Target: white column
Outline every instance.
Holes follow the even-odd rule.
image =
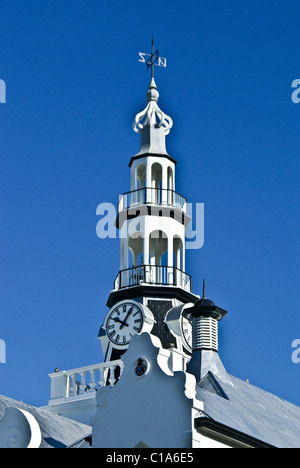
[[[135,184],[136,180],[134,179],[136,179],[135,175],[136,171],[135,168],[131,168],[131,191],[134,191],[136,189]]]
[[[145,277],[144,279],[147,284],[150,281],[151,267],[149,267],[149,258],[150,250],[149,252],[150,246],[150,242],[148,230],[147,231],[146,226],[144,226],[144,232],[143,247],[144,267]]]
[[[176,252],[176,267],[180,270],[182,269],[181,260],[181,250],[180,245],[179,245]]]
[[[172,188],[175,192],[176,191],[175,182],[175,164],[172,168],[173,176],[172,184]]]
[[[121,269],[125,270],[128,270],[129,266],[129,261],[128,242],[128,238],[124,239],[123,240],[123,268]],[[123,271],[120,275],[120,282],[121,286],[128,285],[129,283],[129,276],[130,272],[128,271]]]
[[[183,239],[182,244],[182,262],[181,269],[184,273],[185,271],[185,239]]]
[[[133,266],[137,266],[138,259],[137,258],[136,252],[133,250],[132,253],[132,260]]]
[[[131,193],[132,191],[131,196],[130,205],[133,205],[137,203],[138,201],[138,192],[136,191],[138,186],[137,179],[137,171],[136,167],[135,167],[131,169]]]
[[[169,234],[167,241],[168,239],[168,265],[169,267],[173,267],[173,237],[170,235]]]
[[[167,204],[168,202],[168,168],[166,164],[164,164],[162,168],[162,204]]]
[[[120,235],[121,239],[120,240],[120,270],[124,270],[128,268],[129,268],[129,264],[128,239],[128,221],[126,221],[123,225],[121,230],[120,231]]]
[[[151,175],[152,170],[152,166],[148,159],[146,166],[146,188],[147,186],[146,194],[146,200],[147,202],[151,202],[151,189],[150,189],[152,186],[152,173]]]
[[[173,261],[173,236],[170,236],[169,234],[168,239],[168,269],[167,267],[168,283],[169,285],[173,285],[174,280]]]
[[[124,240],[125,239],[121,238],[120,245],[120,270],[122,271],[124,268]]]
[[[149,236],[148,232],[146,232],[144,233],[143,246],[143,251],[144,263],[145,265],[149,265]]]
[[[127,237],[124,241],[124,268],[127,269],[129,268],[129,252],[128,239]]]
[[[156,261],[155,250],[153,246],[150,250],[150,264],[152,265],[156,265],[157,263]]]

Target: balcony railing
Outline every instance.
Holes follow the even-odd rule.
[[[158,188],[149,188],[145,187],[137,190],[125,193],[120,197],[118,208],[119,213],[139,205],[152,205],[167,206],[176,208],[186,213],[187,207],[187,199],[175,192],[174,190]]]
[[[179,287],[191,292],[191,276],[180,270],[175,267],[148,265],[141,265],[120,271],[115,281],[114,289],[117,290],[142,284],[173,286]]]
[[[92,396],[98,388],[106,386],[114,386],[121,376],[123,369],[123,361],[119,360],[101,363],[96,365],[65,371],[56,372],[49,375],[51,380],[51,402],[68,399],[78,399]]]

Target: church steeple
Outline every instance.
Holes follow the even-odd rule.
[[[117,352],[128,346],[125,330],[129,335],[131,318],[142,322],[142,318],[137,319],[138,303],[144,306],[145,322],[153,327],[151,333],[160,338],[163,347],[169,349],[174,347],[185,356],[192,352],[192,344],[189,340],[191,324],[183,315],[184,306],[194,304],[199,297],[192,294],[191,276],[186,273],[185,249],[186,245],[186,228],[191,219],[187,213],[187,199],[175,191],[175,176],[176,162],[166,151],[166,138],[173,125],[172,118],[166,115],[158,106],[159,93],[153,76],[154,62],[159,59],[158,52],[154,53],[153,49],[148,64],[153,71],[147,94],[147,107],[136,115],[133,125],[134,131],[140,135],[140,151],[130,159],[130,190],[120,196],[116,225],[120,233],[120,269],[106,305],[111,309],[98,337],[103,340],[105,350],[108,336],[112,344],[105,355],[109,358],[121,355]],[[140,329],[136,326],[132,328],[138,333],[144,331],[145,325]],[[175,313],[177,320],[173,321]]]
[[[121,259],[119,279],[116,288],[122,288],[144,283],[149,285],[174,286],[191,291],[191,277],[185,273],[185,228],[190,220],[187,215],[187,204],[186,199],[175,191],[175,168],[176,162],[166,153],[165,137],[170,131],[174,121],[160,110],[157,103],[159,95],[153,77],[147,94],[148,104],[144,111],[138,114],[134,121],[134,130],[141,135],[141,151],[130,160],[131,176],[131,190],[121,196],[119,206],[118,226],[121,232]]]
[[[152,77],[147,94],[148,106],[134,118],[133,130],[140,134],[141,144],[139,153],[132,157],[130,162],[131,174],[131,190],[120,197],[118,212],[117,226],[120,230],[121,246],[120,271],[115,286],[115,290],[142,285],[176,287],[191,293],[191,277],[185,273],[185,229],[190,220],[187,214],[187,200],[175,191],[175,171],[176,161],[169,156],[166,150],[165,139],[173,125],[172,119],[160,110],[158,103],[159,93]]]

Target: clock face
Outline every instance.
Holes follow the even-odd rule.
[[[181,318],[181,330],[183,341],[184,346],[186,346],[188,350],[192,351],[192,322],[182,315]]]
[[[140,332],[142,329],[144,321],[144,316],[142,310],[135,304],[128,302],[123,302],[110,311],[106,323],[106,332],[108,337],[113,344],[119,346],[123,347],[128,345],[133,335]]]

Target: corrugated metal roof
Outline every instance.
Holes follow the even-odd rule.
[[[223,372],[217,373],[208,372],[205,377],[201,379],[197,386],[196,395],[198,400],[204,402],[204,413],[215,421],[255,438],[265,442],[272,446],[280,448],[300,448],[300,409],[299,407],[248,383],[228,374],[225,376]]]

